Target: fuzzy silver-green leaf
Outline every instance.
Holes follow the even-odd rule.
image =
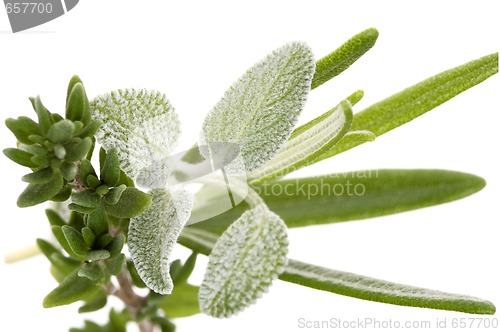
[[[253,66],[228,89],[223,97],[210,112],[204,121],[202,133],[200,140],[200,146],[213,142],[228,142],[237,144],[241,150],[247,171],[252,171],[272,159],[290,135],[303,108],[311,86],[311,82],[315,69],[315,65],[312,52],[306,44],[299,42],[292,42],[280,48]]]

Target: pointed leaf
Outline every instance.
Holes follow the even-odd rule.
[[[290,260],[288,265],[284,273],[280,275],[280,279],[313,288],[352,297],[373,301],[405,306],[419,307],[462,312],[477,314],[494,314],[496,309],[491,302],[474,297],[463,295],[453,294],[394,283],[387,281],[372,278],[345,272],[332,270],[318,266],[316,266],[294,260]]]
[[[168,157],[178,138],[179,132],[179,122],[178,117],[166,96],[158,92],[145,90],[126,89],[112,92],[95,98],[91,103],[91,112],[94,119],[102,120],[104,124],[95,135],[98,140],[107,151],[113,148],[117,149],[121,167],[129,177],[135,178],[140,170],[150,165],[156,160],[160,160]]]
[[[118,275],[121,271],[123,266],[126,261],[126,258],[124,254],[120,254],[114,258],[111,258],[106,261],[106,269],[109,274],[114,275]]]
[[[66,239],[73,252],[74,252],[78,255],[86,255],[88,250],[90,249],[88,245],[86,244],[82,234],[77,231],[72,227],[68,225],[65,225],[61,227],[61,228]]]
[[[351,124],[353,115],[351,106],[348,101],[343,101],[341,104],[324,114],[320,120],[310,125],[305,129],[296,135],[292,135],[288,141],[284,144],[278,155],[269,162],[255,171],[249,174],[250,184],[255,185],[268,181],[277,177],[282,177],[289,173],[311,164],[317,158],[333,147],[348,131]]]
[[[93,208],[97,208],[99,206],[100,202],[100,196],[96,194],[94,190],[88,189],[80,192],[73,192],[71,196],[72,200],[73,203],[85,207]]]
[[[74,271],[81,265],[80,262],[66,257],[57,249],[53,245],[46,241],[42,239],[37,239],[37,244],[40,249],[44,255],[48,258],[52,265],[54,266],[63,273],[66,274],[72,273]]]
[[[38,124],[31,119],[22,115],[20,118],[14,119],[10,118],[5,121],[6,125],[9,129],[15,136],[19,142],[27,144],[32,144],[32,142],[29,138],[29,136],[34,135],[40,135],[41,133]]]
[[[173,278],[174,284],[177,285],[182,284],[187,282],[187,280],[193,271],[196,264],[197,257],[197,253],[193,252],[187,259],[182,266],[177,274]]]
[[[96,311],[103,308],[107,303],[107,297],[108,295],[104,292],[98,292],[90,299],[83,305],[78,309],[78,313],[86,313]]]
[[[41,133],[41,134],[46,135],[49,129],[54,122],[53,118],[52,118],[50,113],[45,107],[42,103],[40,97],[38,96],[33,100],[33,104],[36,114],[37,112],[39,126]]]
[[[295,42],[286,45],[275,51],[256,64],[234,83],[217,105],[213,108],[204,121],[202,134],[200,140],[200,146],[213,142],[228,142],[237,144],[241,149],[247,171],[252,171],[271,160],[285,141],[290,135],[307,98],[315,67],[313,55],[308,46],[299,42]]]
[[[50,168],[44,168],[29,174],[25,175],[22,177],[22,181],[27,182],[31,184],[43,184],[53,180],[54,176],[54,171]]]
[[[66,224],[66,222],[55,210],[51,209],[46,209],[45,212],[51,226],[62,226]]]
[[[88,123],[90,119],[89,101],[86,94],[83,84],[81,82],[77,82],[73,86],[70,81],[70,84],[71,90],[68,95],[66,109],[66,118],[75,121],[80,121],[84,124]]]
[[[32,154],[22,150],[15,148],[8,148],[3,150],[3,153],[10,159],[16,163],[21,164],[19,165],[27,167],[31,168],[35,168],[37,165],[30,159],[34,156]]]
[[[268,289],[272,282],[283,271],[287,261],[286,257],[288,244],[286,227],[280,217],[267,209],[267,207],[260,205],[247,211],[225,231],[217,241],[210,254],[207,269],[199,293],[200,309],[205,313],[215,317],[228,317],[237,313],[255,301]]]
[[[115,236],[108,246],[106,246],[106,248],[110,253],[110,258],[113,258],[119,255],[121,252],[125,243],[125,235],[121,234],[117,234],[119,235]]]
[[[54,172],[53,178],[49,182],[41,184],[29,184],[27,187],[19,197],[16,204],[20,207],[28,207],[36,205],[44,202],[48,200],[57,195],[64,185],[64,181],[62,176],[60,172]]]
[[[77,301],[89,299],[102,289],[101,284],[86,278],[82,278],[78,276],[78,271],[75,271],[69,275],[53,290],[46,296],[43,302],[44,308],[48,308],[58,306],[70,304]]]
[[[151,199],[148,195],[137,189],[132,187],[128,187],[122,194],[118,203],[114,204],[108,204],[105,200],[105,206],[106,212],[112,216],[119,218],[131,218],[137,216],[146,210],[151,204]]]
[[[89,261],[93,261],[102,260],[110,258],[110,254],[108,250],[91,250],[87,252],[86,256],[86,260]]]
[[[106,155],[105,159],[101,167],[100,173],[100,177],[101,181],[111,187],[114,187],[118,183],[120,176],[120,166],[117,151],[113,148],[108,151]]]
[[[469,196],[481,190],[485,185],[485,181],[481,178],[470,174],[452,171],[440,170],[392,170],[362,170],[353,172],[339,173],[315,177],[284,180],[262,185],[254,188],[270,208],[284,220],[288,227],[299,227],[370,218],[403,212],[449,202]],[[214,233],[220,234],[247,208],[246,204],[241,204],[220,215],[201,223],[191,225],[190,228],[204,229]]]
[[[92,146],[92,140],[90,137],[86,137],[82,139],[71,145],[67,147],[67,153],[65,157],[65,161],[70,162],[74,162],[79,161],[85,158],[89,152]]]
[[[161,294],[170,294],[173,288],[173,284],[169,272],[170,258],[170,254],[185,223],[189,217],[192,207],[193,199],[189,192],[181,190],[175,190],[169,191],[161,189],[153,189],[150,193],[153,202],[151,206],[147,211],[130,221],[128,237],[128,244],[131,257],[140,276],[147,286],[155,292]]]
[[[61,226],[52,226],[51,228],[55,238],[56,238],[59,243],[64,250],[73,258],[77,260],[81,261],[85,260],[86,256],[75,253],[69,244],[65,236]]]
[[[391,96],[375,104],[356,114],[350,130],[367,130],[373,132],[377,137],[414,119],[438,106],[466,90],[480,83],[498,72],[498,53],[494,53],[438,74]],[[364,142],[347,140],[338,144],[319,158],[322,160],[355,147]]]
[[[313,89],[317,87],[343,72],[369,50],[373,47],[378,37],[378,32],[375,28],[370,28],[354,36],[334,51],[316,62],[316,71],[311,84],[311,88]]]

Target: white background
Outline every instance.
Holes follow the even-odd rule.
[[[313,91],[300,121],[304,122],[320,114],[357,89],[364,89],[365,97],[356,107],[356,111],[429,76],[499,50],[500,23],[495,1],[410,1],[400,2],[376,1],[247,1],[108,1],[86,0],[81,2],[65,16],[23,33],[12,34],[4,11],[0,9],[0,118],[34,115],[27,97],[39,94],[50,111],[63,113],[67,82],[74,73],[81,76],[90,97],[115,89],[131,87],[155,89],[166,93],[180,115],[184,131],[179,149],[188,148],[195,139],[205,114],[216,103],[227,87],[249,67],[272,50],[289,41],[302,40],[309,44],[319,59],[353,35],[369,27],[377,27],[380,36],[375,47],[339,77]],[[500,79],[498,75],[409,124],[360,147],[309,168],[301,175],[374,168],[442,168],[474,173],[485,178],[489,184],[482,192],[458,202],[397,215],[356,222],[290,230],[290,257],[338,269],[408,284],[486,298],[500,306],[498,258],[499,248],[498,236],[500,184],[498,149],[499,100]],[[373,318],[382,321],[431,321],[446,318],[451,331],[451,318],[468,318],[477,316],[432,310],[400,307],[369,302],[309,289],[278,281],[258,303],[232,319],[219,320],[202,315],[176,320],[178,331],[301,331],[297,319],[315,320]],[[103,321],[106,312],[85,315],[77,315],[78,304],[52,309],[42,309],[42,299],[56,284],[48,272],[48,263],[42,256],[12,265],[1,264],[1,331],[27,331],[36,328],[58,332],[82,324],[83,318]],[[41,208],[17,209],[16,200],[23,187],[20,178],[26,170],[1,157],[1,216],[0,255],[31,245],[37,237],[49,237],[49,228]],[[13,137],[2,124],[0,130],[2,150],[15,144]],[[196,270],[192,282],[201,282],[202,271]]]

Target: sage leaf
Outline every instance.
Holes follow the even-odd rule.
[[[378,217],[446,203],[466,197],[480,191],[485,185],[485,181],[480,177],[470,174],[448,170],[416,169],[399,170],[395,169],[378,170],[374,169],[332,174],[315,177],[282,180],[253,187],[272,211],[278,214],[290,228],[332,223]],[[231,210],[201,223],[191,225],[190,229],[203,229],[219,235],[237,218],[248,208],[246,204],[240,204]]]
[[[317,157],[322,155],[337,143],[348,131],[351,124],[353,115],[351,106],[348,101],[343,101],[336,107],[324,114],[320,119],[296,135],[292,134],[290,138],[283,146],[277,156],[268,163],[249,174],[250,184],[254,185],[268,181],[277,177],[281,177],[289,173],[297,170],[312,163]]]
[[[480,83],[498,72],[498,52],[469,62],[431,77],[383,100],[370,106],[364,110],[355,114],[351,130],[367,130],[373,132],[377,137],[412,120],[442,104],[466,90]],[[345,151],[363,143],[362,141],[344,140],[318,159],[322,160]]]
[[[106,200],[104,202],[106,212],[112,216],[119,218],[131,218],[137,216],[146,210],[151,204],[151,199],[148,195],[137,189],[133,187],[127,187],[123,192],[120,197],[119,201],[115,204],[108,204]]]
[[[286,256],[288,248],[288,243],[286,227],[281,218],[262,205],[247,211],[226,230],[217,241],[210,254],[209,261],[204,278],[199,291],[199,300],[201,311],[215,317],[228,317],[237,313],[255,301],[268,289],[272,282],[283,271],[287,261]]]
[[[374,28],[370,28],[354,36],[343,44],[337,49],[331,53],[316,62],[316,71],[311,84],[311,88],[314,89],[341,73],[349,67],[370,49],[373,47],[378,37],[378,31]]]
[[[90,108],[93,118],[103,121],[104,125],[96,132],[96,137],[106,151],[116,147],[122,170],[131,178],[135,178],[143,168],[147,167],[155,161],[167,158],[177,141],[180,130],[178,116],[164,94],[155,91],[128,89],[123,89],[99,96],[92,100]]]
[[[59,285],[47,295],[43,301],[43,307],[46,308],[70,304],[77,301],[89,299],[102,289],[102,285],[99,283],[86,278],[82,278],[78,276],[78,270],[68,275]]]
[[[476,314],[494,314],[496,310],[494,305],[488,301],[474,297],[448,293],[405,285],[395,283],[363,276],[351,273],[333,270],[293,260],[290,260],[288,265],[284,273],[280,275],[280,279],[286,281],[317,289],[352,297],[372,301],[404,306],[418,307],[461,312]]]
[[[161,294],[170,294],[173,288],[173,284],[169,273],[170,261],[170,254],[185,223],[189,218],[193,203],[193,198],[190,193],[181,189],[152,189],[149,194],[151,196],[152,204],[145,212],[136,217],[131,219],[129,227],[128,238],[128,243],[130,254],[139,275],[146,285],[155,292]]]
[[[286,45],[275,51],[252,67],[227,90],[223,97],[208,114],[204,122],[199,147],[214,142],[227,142],[234,143],[240,147],[247,171],[252,171],[271,160],[291,133],[303,108],[310,89],[311,81],[314,74],[315,65],[312,52],[306,44],[299,42],[295,42]]]

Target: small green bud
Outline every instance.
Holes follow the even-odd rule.
[[[69,225],[65,225],[61,227],[61,228],[66,239],[71,249],[78,255],[82,256],[86,256],[87,253],[90,248],[85,242],[85,241],[81,233],[80,233]]]
[[[113,148],[106,152],[106,156],[101,164],[100,177],[101,181],[108,185],[113,188],[118,182],[120,178],[120,168],[117,150]]]
[[[125,235],[121,234],[115,236],[108,246],[106,246],[106,248],[110,253],[110,257],[113,258],[119,255],[121,252],[123,248],[125,241]]]
[[[75,126],[72,121],[68,120],[63,120],[52,125],[49,129],[47,134],[47,138],[54,144],[63,143],[71,139],[75,130]]]
[[[85,207],[78,204],[72,203],[71,203],[68,205],[68,209],[71,211],[77,212],[83,214],[88,214],[92,213],[95,209],[96,208],[89,207]]]
[[[89,187],[93,189],[95,189],[102,184],[101,181],[94,175],[92,174],[87,176],[86,181]]]
[[[73,144],[66,146],[67,153],[65,159],[67,161],[74,162],[79,161],[85,158],[87,155],[89,151],[92,146],[92,140],[89,136],[85,138],[80,140]]]
[[[90,263],[86,263],[78,272],[78,276],[83,278],[87,278],[93,281],[95,281],[99,280],[102,275],[102,271],[98,264]]]
[[[98,186],[95,190],[95,191],[97,194],[102,196],[107,194],[109,192],[110,188],[105,184]]]
[[[108,250],[91,250],[87,252],[87,260],[90,261],[101,260],[106,259],[110,257],[110,254]]]
[[[124,191],[126,190],[127,186],[123,184],[122,185],[110,189],[108,193],[105,195],[104,200],[106,204],[113,205],[117,203],[120,199]]]
[[[95,134],[103,124],[102,120],[97,119],[99,120],[94,120],[92,121],[86,126],[81,130],[78,132],[76,136],[81,138],[88,137],[93,137]]]
[[[63,160],[66,154],[66,151],[64,147],[60,144],[55,144],[53,147],[53,149],[55,156],[59,159]]]
[[[87,227],[88,227],[93,230],[96,235],[99,235],[104,233],[108,231],[109,227],[108,223],[108,219],[105,211],[103,207],[99,205],[93,212],[88,215],[87,222]]]
[[[112,275],[118,275],[120,272],[126,260],[126,258],[124,254],[120,254],[115,257],[108,260],[107,261],[106,270]]]
[[[80,177],[82,181],[85,186],[89,186],[87,182],[87,177],[90,175],[92,175],[96,177],[97,178],[95,171],[91,163],[88,159],[82,159],[80,165]]]
[[[87,246],[92,247],[94,243],[96,237],[94,232],[89,228],[87,227],[83,227],[81,231],[82,235]]]
[[[63,177],[66,181],[71,181],[76,177],[78,170],[76,165],[74,164],[76,163],[68,162],[63,162],[61,166],[60,165],[60,170]]]
[[[109,233],[105,233],[98,237],[96,244],[96,247],[103,248],[104,248],[110,244],[113,239],[113,238]]]
[[[31,143],[28,144],[31,144],[33,143],[43,145],[45,146],[47,143],[47,141],[45,137],[38,135],[29,135],[28,138]]]

